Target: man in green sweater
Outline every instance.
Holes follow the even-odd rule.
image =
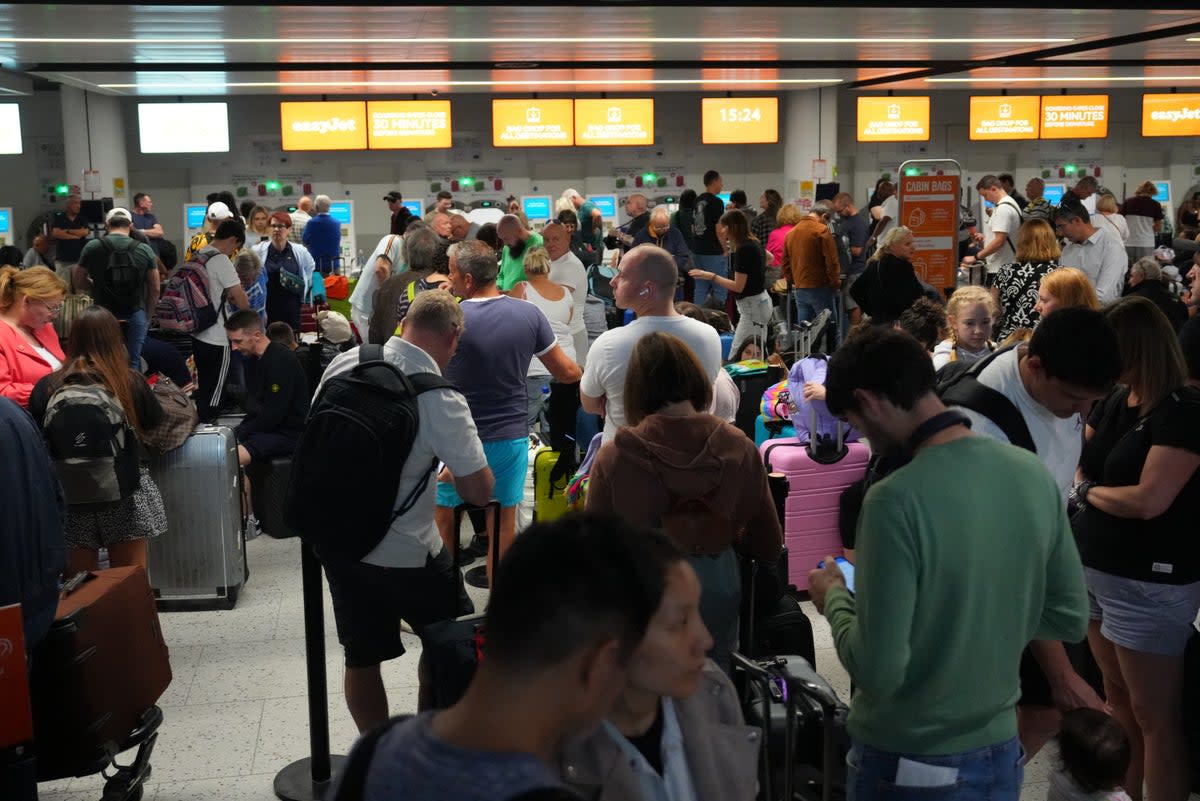
[[[520,219],[513,214],[503,215],[497,225],[497,235],[504,245],[502,250],[497,285],[502,292],[506,292],[518,283],[526,280],[524,268],[524,255],[530,249],[543,246],[544,242],[542,236],[525,228]]]
[[[1032,639],[1077,640],[1087,631],[1088,606],[1081,563],[1057,486],[1039,459],[1031,453],[971,433],[969,421],[960,412],[948,411],[934,393],[934,373],[925,349],[907,334],[877,327],[843,345],[830,362],[826,384],[828,408],[857,426],[877,449],[912,452],[912,461],[870,488],[863,505],[857,537],[856,595],[850,595],[832,557],[809,577],[811,599],[829,620],[838,655],[857,687],[847,726],[854,744],[849,758],[851,795],[861,801],[902,793],[937,794],[938,799],[1019,799],[1023,773],[1015,710],[1021,652]]]

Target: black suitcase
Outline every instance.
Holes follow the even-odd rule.
[[[434,709],[443,709],[453,705],[461,698],[474,675],[476,667],[483,654],[485,641],[483,614],[470,614],[426,626],[421,636],[423,654],[427,662],[431,683],[431,702]],[[490,517],[488,558],[492,560],[493,576],[497,565],[498,541],[500,526],[500,503],[493,501],[484,508]],[[453,540],[452,555],[456,571],[461,563],[461,547],[458,540],[463,515],[474,507],[464,504],[454,509],[454,530],[456,535]],[[481,566],[472,570],[484,570]]]
[[[291,456],[274,458],[268,462],[253,462],[244,469],[251,483],[251,495],[253,512],[258,520],[262,532],[275,539],[283,539],[299,536],[285,523],[284,505],[291,473]]]
[[[739,393],[739,404],[733,424],[753,441],[755,437],[755,424],[759,415],[763,395],[768,389],[786,378],[786,372],[782,367],[770,366],[765,372],[742,376],[731,376]]]
[[[746,723],[762,729],[764,748],[760,751],[759,798],[763,801],[832,801],[846,797],[846,756],[849,750],[849,739],[845,729],[848,708],[824,679],[800,656],[783,656],[753,661],[735,652],[733,656],[734,681],[740,692]]]

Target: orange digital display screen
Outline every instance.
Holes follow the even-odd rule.
[[[1042,124],[1041,139],[1073,139],[1106,138],[1108,131],[1109,107],[1109,97],[1105,95],[1054,95],[1042,97]]]
[[[493,146],[498,147],[525,147],[570,146],[574,144],[574,124],[573,101],[569,99],[493,99]]]
[[[367,145],[366,104],[362,101],[332,101],[328,102],[281,102],[280,107],[282,150],[289,151],[365,150]]]
[[[857,142],[885,142],[928,141],[930,137],[930,98],[926,96],[911,96],[907,97],[859,97],[857,112]]]
[[[575,99],[574,117],[575,145],[580,146],[646,146],[654,144],[654,100],[649,98],[623,99]]]
[[[759,97],[755,98],[736,97],[732,98],[702,98],[702,144],[738,144],[777,143],[779,138],[778,97]]]
[[[368,143],[371,149],[449,148],[452,144],[450,100],[420,100],[416,101],[367,101]]]
[[[1038,139],[1041,112],[1039,96],[971,96],[970,101],[970,140],[975,141],[1016,140]]]
[[[1179,94],[1143,94],[1142,135],[1148,137],[1161,137],[1166,136],[1185,137],[1200,136],[1200,94]]]

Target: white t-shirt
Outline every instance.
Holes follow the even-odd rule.
[[[443,462],[455,476],[467,476],[484,468],[488,464],[464,395],[451,389],[430,390],[418,396],[420,424],[412,450],[403,468],[396,499],[397,508],[425,476],[435,458]],[[443,544],[434,521],[436,475],[429,474],[428,484],[409,512],[397,518],[382,541],[361,561],[384,567],[424,567],[428,556],[440,553]],[[398,337],[392,337],[384,344],[384,358],[407,374],[427,372],[442,374],[432,357],[420,348]],[[358,363],[360,349],[354,348],[336,357],[326,370],[322,382],[333,376],[348,372]]]
[[[1025,388],[1020,376],[1018,357],[1021,349],[1015,348],[999,356],[978,375],[981,383],[1000,392],[1016,405],[1022,415],[1037,449],[1037,454],[1052,474],[1065,501],[1067,495],[1073,483],[1082,448],[1083,420],[1078,414],[1066,419],[1058,418],[1032,398]],[[1004,442],[1009,442],[1008,438],[994,422],[971,410],[963,408],[963,412],[972,420],[972,430],[976,433]]]
[[[881,240],[886,233],[899,225],[899,207],[898,196],[894,193],[884,201],[881,206],[881,219],[890,218],[886,224],[881,226],[876,234],[876,239]]]
[[[637,318],[627,325],[607,331],[592,344],[580,388],[583,394],[595,398],[606,397],[606,416],[603,441],[610,442],[618,429],[627,425],[623,401],[624,386],[629,360],[637,340],[651,332],[662,331],[677,336],[689,345],[699,359],[711,381],[715,381],[721,368],[721,347],[719,335],[713,327],[690,318],[675,315],[670,317],[654,316]]]
[[[720,369],[713,386],[713,401],[709,409],[709,413],[721,418],[730,423],[735,422],[737,410],[740,404],[740,393],[734,381],[725,370]]]
[[[586,303],[588,288],[586,270],[577,256],[573,252],[569,251],[561,257],[551,262],[550,279],[555,283],[568,287],[572,290],[575,307],[570,329],[572,334],[585,331],[584,310]]]
[[[351,306],[368,320],[373,310],[375,293],[378,288],[375,272],[375,265],[380,257],[386,258],[390,263],[389,277],[404,271],[406,267],[403,263],[403,238],[398,235],[389,235],[380,239],[364,266],[349,300]]]
[[[62,367],[62,362],[48,350],[37,344],[31,345],[35,351],[51,367],[52,371],[56,371]]]
[[[1004,233],[1007,237],[1005,245],[986,257],[986,270],[988,274],[997,274],[1003,264],[1015,262],[1015,243],[1018,230],[1021,224],[1021,215],[1016,203],[1011,197],[1006,195],[993,209],[991,215],[984,220],[985,236],[985,245],[989,245],[995,234]]]
[[[210,245],[202,249],[200,253],[212,252],[205,266],[209,280],[210,299],[215,308],[221,309],[222,303],[221,295],[224,291],[240,284],[233,262]],[[223,321],[219,316],[217,323],[201,332],[192,334],[193,338],[201,342],[219,347],[228,345],[228,340]]]

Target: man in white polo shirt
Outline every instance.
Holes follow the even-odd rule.
[[[1006,193],[998,177],[989,174],[980,179],[976,187],[981,197],[993,204],[990,216],[984,221],[985,237],[984,246],[973,256],[966,256],[962,262],[968,265],[978,261],[986,263],[987,285],[991,285],[1003,264],[1015,261],[1015,245],[1017,233],[1022,221],[1021,209],[1014,199]]]
[[[656,246],[645,244],[632,249],[621,259],[617,274],[611,281],[616,306],[635,311],[636,319],[627,325],[605,332],[592,345],[580,387],[582,406],[587,413],[605,415],[604,442],[611,441],[618,429],[626,425],[623,397],[627,367],[634,346],[640,338],[653,331],[663,331],[677,336],[690,346],[711,380],[715,380],[721,368],[721,346],[719,336],[713,327],[681,315],[675,311],[674,300],[678,271],[675,261],[669,252]]]

